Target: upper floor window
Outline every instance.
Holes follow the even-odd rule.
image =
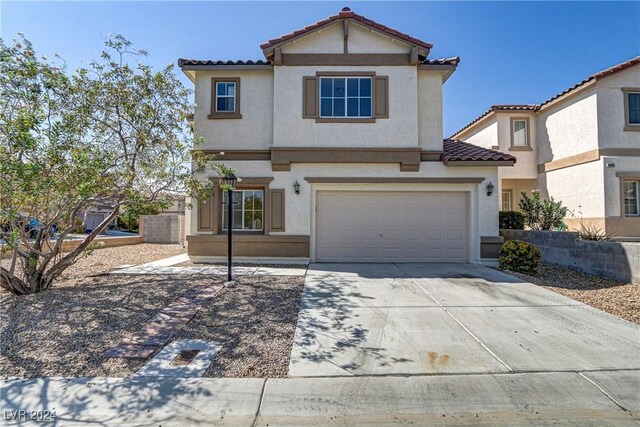
[[[624,88],[623,91],[624,96],[625,112],[625,126],[624,130],[640,130],[640,89],[634,89]]]
[[[241,118],[240,109],[240,78],[222,78],[212,77],[211,104],[211,110],[208,118],[212,119]]]
[[[216,112],[235,112],[236,90],[236,82],[216,82]]]
[[[529,136],[529,118],[511,118],[511,149],[529,149],[530,145]]]
[[[320,80],[320,117],[325,118],[372,118],[372,79],[369,77],[322,77]]]

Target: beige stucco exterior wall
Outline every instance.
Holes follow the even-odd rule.
[[[597,95],[592,87],[556,105],[541,110],[537,115],[536,143],[538,151],[537,161],[539,164],[556,160],[597,149],[598,145]]]
[[[274,146],[298,147],[303,146],[332,147],[418,147],[417,92],[417,70],[415,66],[384,66],[380,67],[330,66],[274,66],[274,91],[277,95],[274,100],[274,113],[273,136]],[[389,77],[389,118],[379,119],[374,123],[318,123],[313,119],[302,119],[303,76],[315,76],[317,71],[375,71],[377,75]]]
[[[524,112],[515,112],[507,114],[501,113],[497,114],[498,136],[498,150],[515,156],[517,161],[514,167],[500,169],[500,178],[536,179],[538,174],[537,169],[537,145],[536,118],[533,114]],[[532,150],[528,151],[511,150],[511,118],[529,118],[529,144]]]
[[[200,71],[196,72],[195,95],[196,108],[194,114],[195,133],[196,137],[202,137],[205,141],[197,148],[208,149],[265,149],[272,145],[273,137],[273,74],[271,70],[227,70],[225,71]],[[240,111],[243,119],[207,119],[211,109],[211,77],[240,77]]]
[[[469,193],[470,206],[469,213],[470,232],[469,253],[471,262],[480,262],[480,236],[498,236],[498,196],[495,192],[492,196],[486,196],[486,186],[489,181],[497,182],[497,168],[477,168],[447,167],[439,162],[423,162],[419,172],[412,173],[400,172],[399,165],[351,164],[292,164],[289,172],[272,172],[270,161],[229,161],[227,165],[236,169],[239,177],[274,177],[270,184],[271,189],[285,189],[286,231],[280,233],[272,232],[271,235],[311,235],[311,252],[313,260],[314,243],[313,231],[315,224],[315,190],[383,191],[395,191],[400,189],[404,191],[464,191]],[[486,179],[480,184],[310,184],[304,179],[308,177],[378,177],[382,178],[407,177],[482,177]],[[297,181],[300,185],[300,194],[296,196],[292,185]],[[197,224],[196,210],[192,210],[191,224]],[[192,234],[210,234],[200,233],[192,229]]]
[[[625,121],[624,100],[622,88],[640,88],[640,64],[598,81],[596,87],[597,95],[598,117],[598,130],[599,144],[600,148],[640,148],[640,132],[636,131],[624,131]]]
[[[473,133],[463,134],[461,139],[472,144],[487,148],[491,148],[498,145],[498,124],[494,114],[494,119],[488,120],[480,127],[476,130],[474,129]]]
[[[615,174],[620,173],[632,173],[637,176],[640,176],[640,157],[636,156],[622,157],[611,157],[607,156],[602,159],[603,166],[609,163],[615,164],[615,167],[604,167],[605,207],[605,215],[608,217],[618,217],[622,215],[622,210],[620,189],[620,178]],[[637,233],[640,234],[640,229]]]
[[[442,150],[443,130],[442,88],[442,75],[436,71],[424,71],[422,70],[418,72],[418,137],[420,147],[425,150]]]
[[[337,21],[336,23],[303,37],[282,46],[282,53],[288,54],[291,53],[331,53],[342,54],[344,50],[344,43],[343,26],[342,21]],[[364,27],[352,21],[349,24],[348,47],[349,53],[409,53],[409,46],[392,38]]]
[[[499,206],[502,207],[502,190],[511,190],[512,194],[512,210],[519,210],[519,203],[522,197],[520,192],[524,192],[530,196],[532,191],[538,190],[538,179],[500,179],[499,203]]]
[[[352,21],[349,25],[348,48],[350,53],[408,53],[410,49],[408,45],[392,38],[362,26]]]
[[[539,176],[541,195],[545,197],[551,196],[556,200],[562,201],[564,205],[577,217],[581,215],[586,218],[603,218],[605,214],[605,189],[603,177],[603,162],[600,160],[552,171]]]

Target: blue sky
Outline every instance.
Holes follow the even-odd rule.
[[[119,33],[151,53],[147,61],[155,66],[163,66],[183,57],[202,59],[263,59],[259,44],[269,39],[297,29],[333,14],[346,5],[359,14],[434,44],[430,58],[458,55],[462,60],[456,72],[445,84],[444,95],[445,136],[451,134],[494,104],[517,103],[538,103],[578,82],[590,74],[640,54],[640,2],[307,2],[11,2],[1,1],[1,36],[9,40],[20,30],[32,41],[37,52],[49,55],[58,52],[72,69],[85,64],[100,52],[103,41],[109,33]]]

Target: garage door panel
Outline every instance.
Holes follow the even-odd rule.
[[[411,262],[450,261],[464,262],[467,258],[467,192],[339,192],[319,191],[316,200],[316,261]]]

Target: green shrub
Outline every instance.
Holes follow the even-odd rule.
[[[612,240],[613,236],[611,233],[607,233],[603,230],[594,225],[586,225],[581,222],[580,227],[579,233],[579,237],[581,240],[600,241],[608,241]]]
[[[499,259],[500,268],[507,270],[519,272],[533,275],[537,274],[537,270],[540,262],[540,253],[539,249],[529,243],[517,240],[512,240],[504,243],[500,250]]]
[[[499,229],[512,229],[523,230],[525,223],[525,219],[524,215],[520,212],[516,211],[499,211]]]
[[[524,215],[524,223],[532,230],[561,230],[567,228],[563,222],[563,218],[567,216],[568,212],[567,207],[562,206],[562,201],[555,201],[552,197],[548,199],[540,200],[540,193],[533,190],[531,198],[525,192],[521,192],[521,199],[519,203],[519,209]]]

